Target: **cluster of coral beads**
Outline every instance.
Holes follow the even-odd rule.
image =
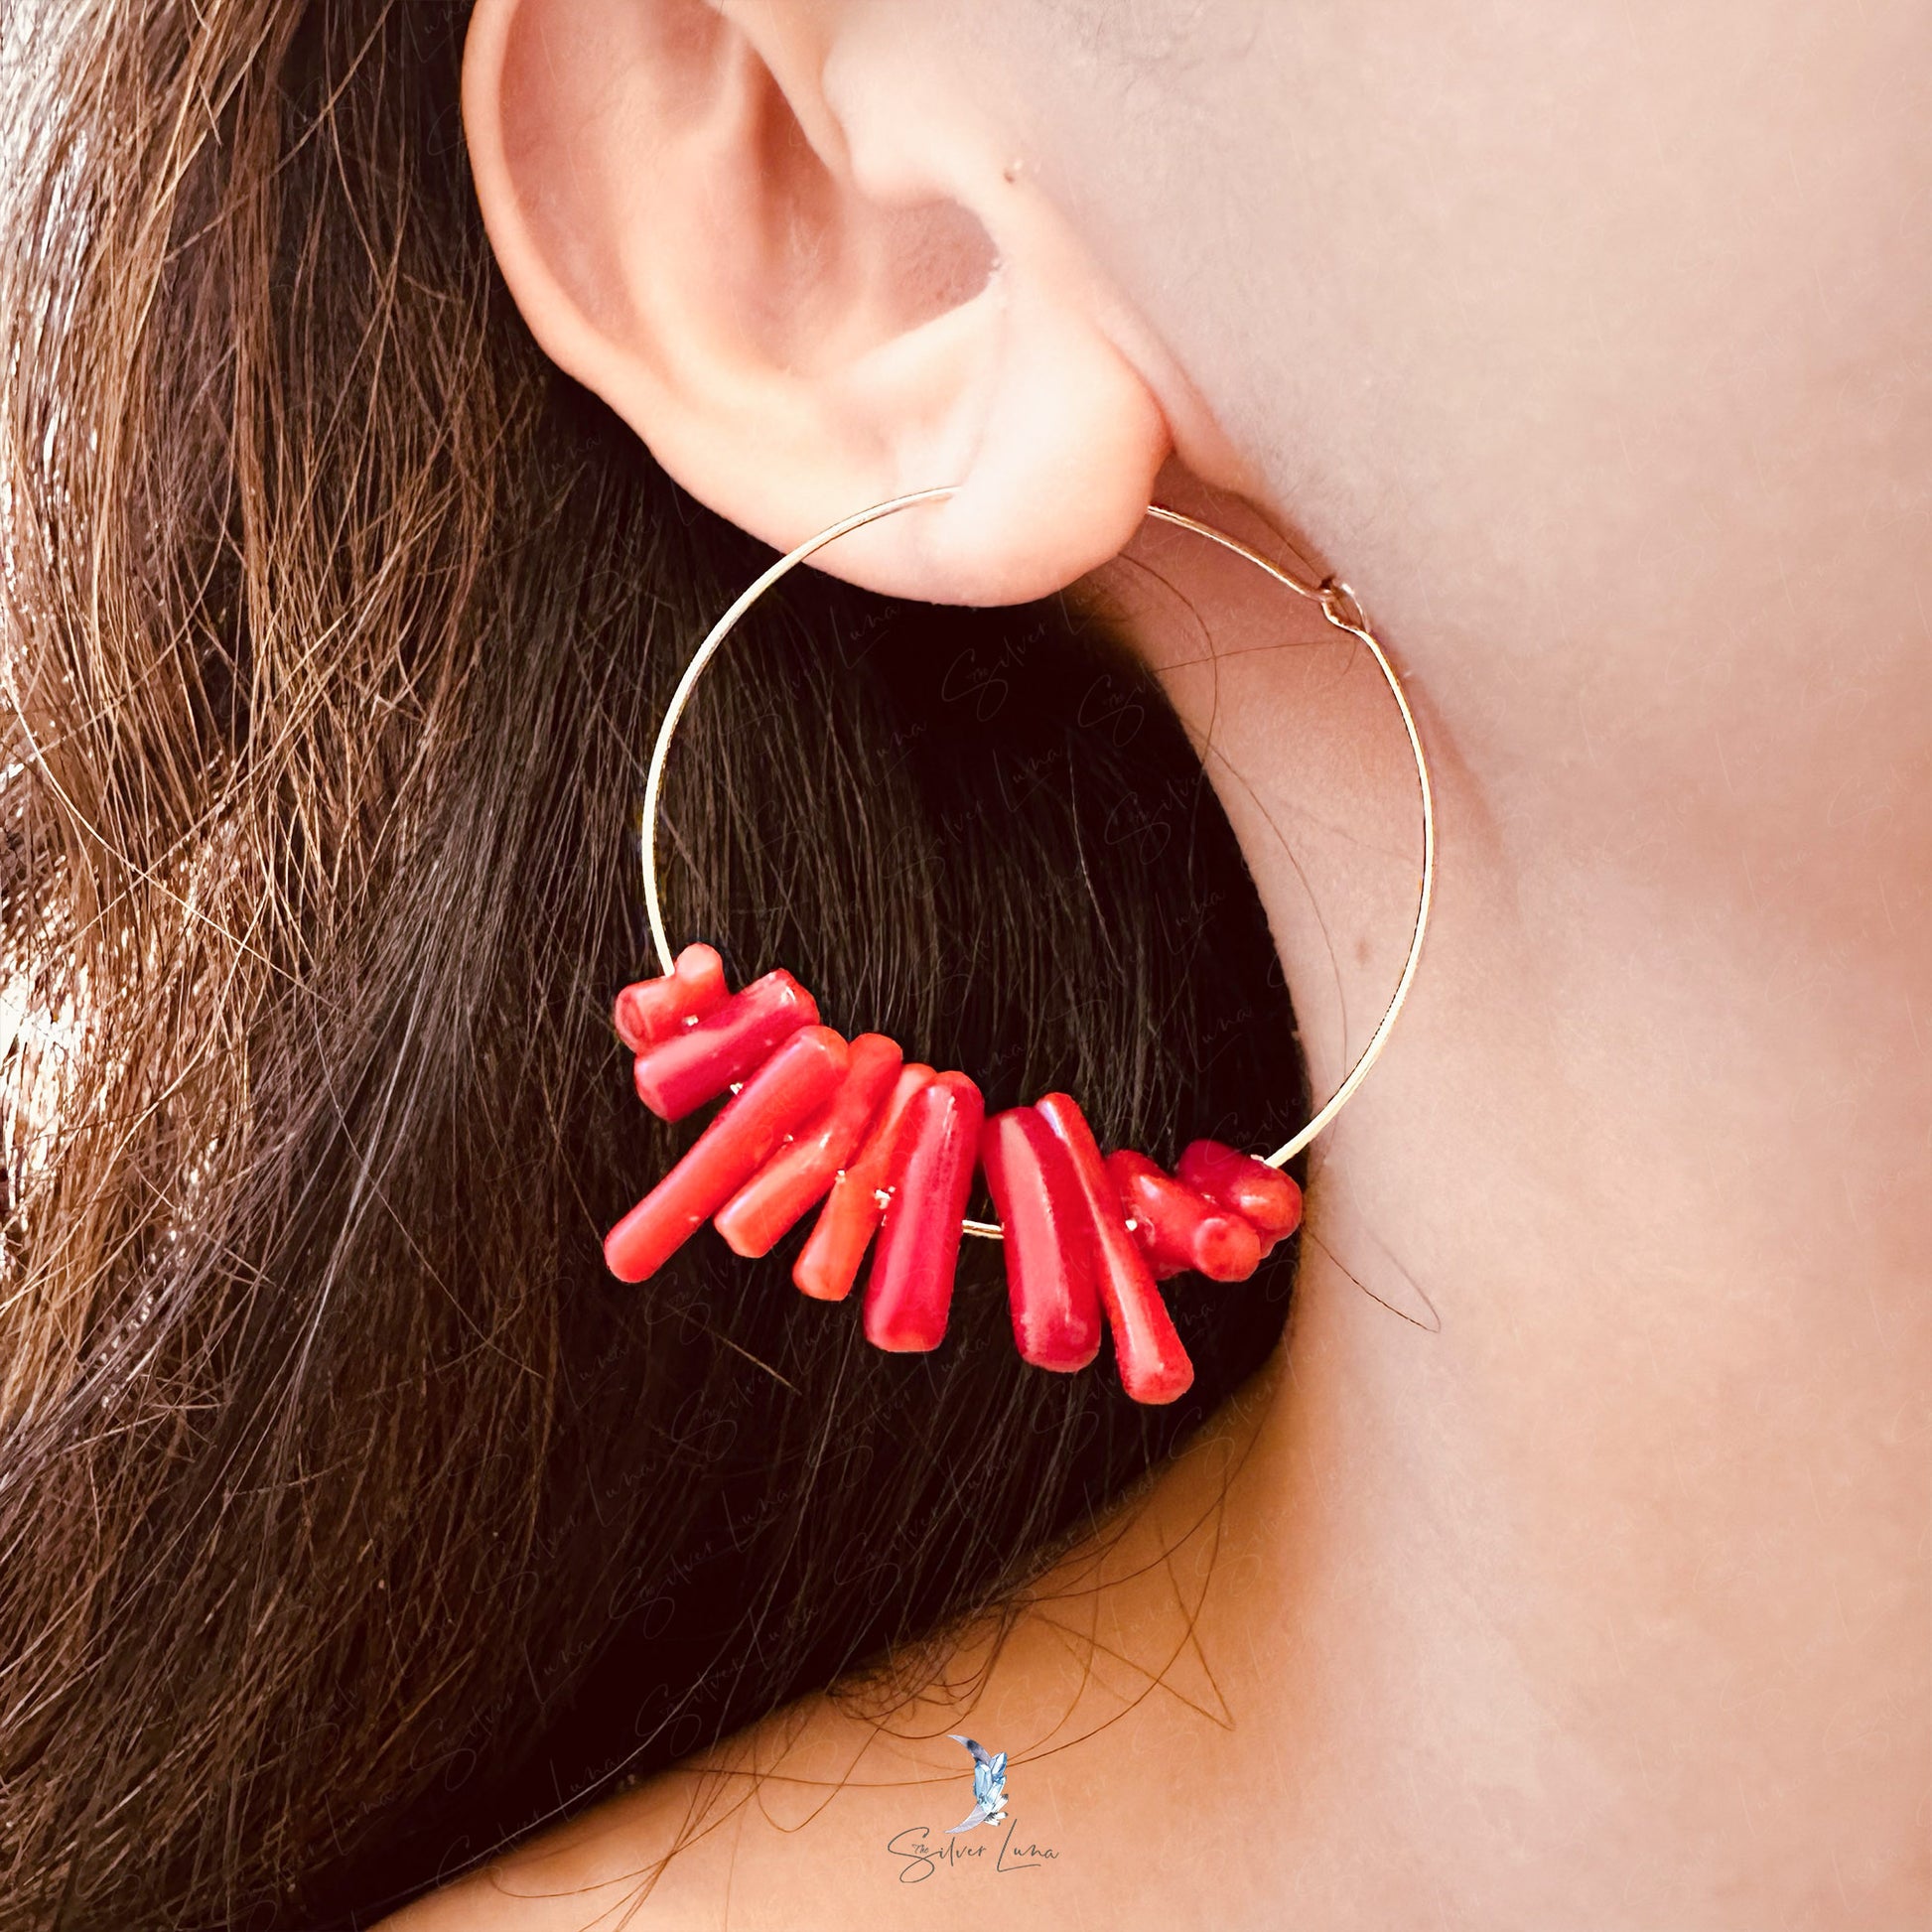
[[[651,1111],[672,1122],[731,1089],[731,1098],[679,1163],[606,1237],[607,1265],[625,1282],[646,1279],[709,1218],[738,1254],[761,1256],[814,1205],[823,1204],[792,1272],[805,1295],[834,1302],[850,1294],[869,1244],[874,1250],[863,1310],[867,1339],[890,1351],[929,1351],[943,1339],[975,1162],[982,1168],[1004,1228],[1012,1327],[1022,1357],[1045,1370],[1078,1371],[1097,1356],[1105,1313],[1124,1390],[1140,1403],[1171,1403],[1190,1385],[1193,1371],[1155,1282],[1190,1268],[1220,1282],[1244,1280],[1273,1245],[1299,1225],[1302,1198],[1295,1181],[1259,1161],[1210,1140],[1191,1143],[1173,1175],[1127,1149],[1103,1157],[1076,1102],[1061,1092],[985,1119],[980,1091],[965,1074],[907,1062],[894,1040],[870,1033],[848,1040],[820,1023],[813,996],[781,970],[729,995],[717,951],[697,943],[680,952],[670,974],[626,987],[616,1002],[616,1029],[634,1055],[635,1091]]]

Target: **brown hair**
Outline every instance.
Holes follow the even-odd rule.
[[[1007,1592],[1265,1359],[1286,1311],[1287,1251],[1247,1290],[1173,1295],[1199,1380],[1173,1412],[1136,1410],[1107,1367],[1051,1378],[1015,1360],[994,1248],[969,1243],[947,1345],[928,1359],[867,1350],[852,1315],[797,1297],[779,1256],[745,1265],[707,1239],[634,1291],[603,1274],[598,1239],[676,1144],[629,1100],[608,1001],[647,966],[634,869],[641,755],[684,653],[766,553],[680,496],[621,424],[544,362],[497,282],[470,190],[456,101],[464,8],[408,0],[64,0],[6,24],[4,328],[6,1210],[0,1323],[0,1924],[82,1927],[350,1922],[622,1773],[645,1771]],[[1056,603],[997,613],[907,608],[800,572],[709,680],[681,738],[668,800],[673,930],[713,937],[741,976],[783,962],[821,992],[832,1024],[889,1030],[920,1057],[971,1070],[995,1107],[1060,1084],[1083,1095],[1103,1137],[1171,1151],[1180,1128],[1260,1141],[1300,1093],[1291,1023],[1263,916],[1195,757],[1154,691]]]

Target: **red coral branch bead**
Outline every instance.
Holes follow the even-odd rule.
[[[647,1046],[634,1061],[634,1084],[639,1097],[651,1111],[667,1121],[676,1121],[748,1076],[790,1035],[819,1021],[814,998],[788,973],[778,969],[746,986],[693,1024]]]
[[[712,1012],[728,998],[722,960],[715,948],[697,941],[678,953],[671,973],[626,986],[618,994],[614,1008],[615,1028],[624,1043],[635,1054]]]
[[[984,1122],[979,1155],[1003,1229],[1011,1318],[1016,1344],[1024,1360],[1050,1371],[1073,1372],[1086,1367],[1098,1353],[1102,1332],[1092,1220],[1068,1150],[1036,1108],[1026,1106],[1005,1111]]]
[[[841,1167],[854,1152],[890,1092],[901,1068],[902,1050],[885,1035],[865,1034],[851,1039],[845,1079],[820,1114],[800,1128],[717,1213],[714,1224],[730,1246],[743,1256],[762,1256],[831,1186]]]
[[[907,1101],[889,1184],[890,1196],[876,1244],[864,1305],[864,1326],[868,1341],[887,1350],[910,1352],[934,1349],[943,1337],[948,1317],[964,1211],[970,1190],[984,1109],[980,1090],[964,1073],[947,1070],[919,1087]]]
[[[1220,1281],[1245,1280],[1268,1250],[1301,1223],[1302,1192],[1291,1177],[1215,1140],[1191,1142],[1172,1176],[1133,1149],[1103,1157],[1077,1102],[1060,1092],[986,1120],[980,1090],[966,1075],[903,1062],[900,1047],[880,1034],[847,1040],[819,1023],[814,997],[782,969],[729,995],[718,951],[699,942],[680,951],[670,973],[623,988],[613,1008],[619,1035],[635,1050],[635,1091],[656,1114],[673,1121],[729,1088],[739,1089],[682,1159],[606,1236],[606,1262],[625,1282],[647,1278],[709,1217],[738,1254],[761,1256],[817,1201],[823,1205],[792,1271],[801,1292],[831,1302],[849,1295],[869,1245],[874,1248],[863,1317],[867,1339],[887,1351],[935,1349],[947,1327],[964,1215],[976,1162],[983,1167],[1004,1230],[1012,1331],[1023,1359],[1055,1372],[1078,1372],[1097,1356],[1105,1318],[1125,1391],[1139,1403],[1171,1403],[1192,1385],[1193,1370],[1156,1281],[1188,1268]]]
[[[1105,1160],[1132,1229],[1157,1274],[1190,1269],[1222,1282],[1245,1280],[1260,1262],[1260,1238],[1245,1218],[1218,1207],[1163,1171],[1147,1157],[1131,1150],[1118,1150]]]
[[[1036,1111],[1067,1151],[1087,1211],[1095,1247],[1099,1288],[1113,1339],[1116,1363],[1124,1391],[1136,1402],[1153,1405],[1171,1403],[1192,1386],[1193,1368],[1142,1250],[1125,1225],[1118,1190],[1084,1115],[1070,1095],[1050,1092],[1036,1103]]]
[[[885,1209],[881,1196],[892,1177],[898,1136],[911,1095],[935,1078],[935,1069],[914,1061],[900,1068],[892,1092],[858,1150],[833,1182],[817,1220],[793,1267],[793,1283],[806,1295],[825,1301],[842,1301],[850,1292]]]
[[[1260,1237],[1263,1257],[1300,1225],[1303,1211],[1302,1190],[1293,1177],[1257,1159],[1214,1140],[1201,1139],[1184,1149],[1176,1165],[1176,1177],[1210,1201],[1247,1219]]]
[[[610,1232],[604,1244],[607,1264],[620,1279],[632,1283],[647,1278],[738,1190],[798,1126],[823,1107],[845,1076],[849,1056],[845,1040],[830,1029],[812,1024],[793,1033],[725,1106],[681,1160]]]

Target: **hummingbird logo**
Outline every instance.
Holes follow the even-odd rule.
[[[977,1740],[955,1733],[947,1734],[965,1746],[974,1761],[973,1781],[974,1809],[960,1824],[948,1829],[947,1836],[969,1831],[984,1823],[998,1824],[1005,1818],[1007,1803],[1006,1778],[1007,1753],[989,1753]]]

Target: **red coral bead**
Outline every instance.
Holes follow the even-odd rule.
[[[1067,1151],[1092,1228],[1098,1271],[1098,1285],[1112,1334],[1117,1366],[1125,1393],[1142,1404],[1169,1404],[1192,1386],[1193,1369],[1145,1257],[1124,1222],[1119,1193],[1078,1103],[1065,1093],[1050,1093],[1035,1103],[1038,1114]]]
[[[985,1122],[980,1139],[980,1158],[1003,1229],[1011,1317],[1016,1343],[1023,1359],[1048,1370],[1070,1373],[1086,1367],[1098,1353],[1102,1332],[1091,1218],[1069,1154],[1046,1120],[1032,1106],[1004,1111]]]
[[[1210,1201],[1247,1219],[1260,1235],[1262,1256],[1299,1226],[1303,1210],[1302,1190],[1294,1178],[1261,1161],[1217,1141],[1201,1139],[1184,1149],[1176,1166],[1176,1177]]]
[[[790,1035],[819,1021],[814,998],[788,973],[778,969],[748,985],[695,1023],[646,1047],[634,1061],[634,1084],[640,1100],[659,1117],[674,1122],[748,1076]]]
[[[884,1349],[906,1352],[935,1349],[943,1337],[949,1312],[963,1215],[970,1190],[984,1109],[979,1089],[964,1073],[947,1070],[918,1088],[906,1103],[885,1210],[867,1285],[863,1321],[868,1340]]]
[[[615,1027],[623,1043],[635,1054],[715,1010],[728,996],[721,956],[712,946],[699,942],[688,945],[676,956],[671,973],[628,985],[618,994],[614,1009]]]
[[[675,1167],[611,1231],[604,1242],[607,1265],[619,1278],[632,1283],[647,1278],[740,1188],[797,1127],[825,1105],[845,1075],[849,1056],[845,1040],[833,1031],[813,1024],[789,1036],[715,1118]]]
[[[1253,1226],[1240,1216],[1220,1208],[1166,1173],[1147,1157],[1131,1150],[1118,1150],[1105,1160],[1134,1232],[1155,1271],[1192,1269],[1220,1282],[1246,1279],[1260,1262],[1260,1240]]]
[[[794,1265],[792,1279],[801,1292],[816,1299],[839,1302],[849,1294],[885,1209],[881,1195],[892,1177],[898,1137],[911,1096],[936,1077],[933,1067],[909,1062],[900,1069],[892,1092],[858,1150],[834,1180],[821,1211]]]
[[[892,1088],[901,1068],[902,1054],[897,1044],[883,1035],[867,1034],[853,1038],[845,1079],[821,1113],[806,1124],[720,1209],[715,1218],[717,1229],[735,1251],[744,1256],[762,1256],[829,1189],[842,1166],[854,1152]]]

